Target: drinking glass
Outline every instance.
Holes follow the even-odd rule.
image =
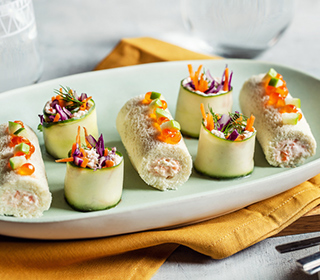
[[[196,0],[181,0],[181,9],[184,22],[188,29],[196,38],[200,40],[205,51],[228,57],[251,58],[256,56],[271,47],[278,41],[289,25],[293,17],[295,4],[295,0]]]
[[[39,79],[42,71],[42,63],[39,53],[37,37],[37,32],[35,20],[32,0],[0,0],[0,92],[27,85],[34,83]]]

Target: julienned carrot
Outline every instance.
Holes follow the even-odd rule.
[[[226,67],[225,72],[225,79],[223,89],[224,91],[228,91],[229,77],[229,71],[228,67]]]
[[[77,143],[73,143],[71,152],[72,156],[77,147]]]
[[[89,159],[85,157],[84,159],[83,157],[83,162],[81,163],[81,167],[85,168],[87,165],[89,161]]]
[[[92,147],[88,140],[87,141],[88,134],[87,130],[84,126],[83,128],[85,133],[85,138],[86,144],[88,148],[92,148]]]
[[[208,88],[208,82],[203,78],[204,74],[201,74],[200,80],[199,82],[198,89],[195,89],[200,91],[202,92],[205,92]]]
[[[199,76],[202,66],[203,65],[200,65],[194,75],[194,79],[193,80],[196,91],[197,90],[199,89]]]
[[[210,131],[214,129],[214,124],[213,117],[211,113],[208,113],[207,118],[207,123],[206,128]]]
[[[105,148],[104,152],[104,156],[107,156],[109,152],[108,148]]]
[[[190,78],[193,79],[194,73],[193,72],[193,68],[191,64],[188,64],[188,69]]]
[[[252,132],[254,131],[253,126],[255,118],[251,113],[250,119],[249,117],[247,120],[247,124],[245,129],[248,131]]]
[[[58,113],[57,113],[54,118],[53,122],[58,122],[60,118],[60,114]]]
[[[86,153],[84,149],[82,148],[80,148],[80,151],[83,155],[83,157],[86,157]]]
[[[73,157],[68,157],[70,158],[58,159],[60,160],[56,160],[54,161],[58,163],[61,162],[72,162],[73,161]]]
[[[202,103],[201,102],[200,107],[203,119],[206,120],[207,118],[204,107],[204,104]]]
[[[104,165],[105,168],[114,166],[114,162],[110,160],[106,160],[105,163],[105,167]]]

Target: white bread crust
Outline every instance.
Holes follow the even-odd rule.
[[[45,169],[38,140],[36,135],[32,129],[26,125],[24,125],[27,131],[29,141],[35,146],[35,151],[28,161],[35,167],[35,172],[29,176],[23,176],[8,168],[9,159],[13,154],[13,148],[9,147],[10,137],[7,132],[8,123],[0,124],[0,215],[9,215],[17,217],[28,218],[39,217],[43,215],[43,211],[48,210],[50,206],[52,198],[50,193],[46,176]],[[13,204],[12,201],[13,197],[18,193],[23,194],[29,194],[37,198],[37,205],[30,207],[23,203],[18,205]]]
[[[240,103],[240,107],[244,115],[250,116],[252,113],[255,117],[255,127],[257,131],[257,138],[262,148],[266,158],[270,165],[284,167],[293,167],[303,163],[305,159],[315,154],[317,145],[308,123],[302,112],[302,119],[295,125],[283,125],[281,115],[275,107],[271,106],[266,107],[265,104],[269,97],[265,94],[265,89],[261,82],[265,74],[261,74],[259,75],[253,76],[246,81],[241,89],[239,99]],[[286,163],[279,161],[276,150],[285,140],[294,141],[298,140],[301,145],[305,146],[306,152],[299,157],[295,157]]]
[[[192,165],[192,160],[183,139],[177,144],[167,144],[156,139],[160,132],[153,126],[153,121],[149,116],[150,112],[149,105],[144,105],[140,102],[144,99],[144,95],[140,95],[129,100],[121,109],[117,117],[116,125],[122,141],[126,149],[132,164],[139,174],[140,176],[147,184],[160,190],[175,189],[180,185],[187,181],[191,173]],[[153,174],[151,164],[159,158],[168,158],[173,159],[179,162],[181,169],[173,178],[167,178]]]

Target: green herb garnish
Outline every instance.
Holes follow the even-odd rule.
[[[214,124],[214,129],[222,132],[226,136],[230,135],[236,129],[239,134],[243,134],[244,133],[248,118],[242,114],[238,112],[233,113],[229,112],[228,115],[229,115],[226,119],[224,115],[221,115],[217,114],[211,109],[213,108],[209,108],[211,115],[212,113]],[[220,119],[224,117],[226,121],[222,122]]]
[[[61,96],[63,100],[67,102],[67,104],[65,107],[69,110],[73,110],[80,107],[83,103],[83,101],[78,100],[78,99],[75,93],[71,88],[62,86],[60,84],[60,90],[56,89],[54,89],[54,92],[60,96]]]

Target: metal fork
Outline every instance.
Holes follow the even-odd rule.
[[[277,251],[281,253],[285,253],[294,251],[320,245],[320,237],[314,237],[316,238],[312,238],[294,242],[279,245],[275,247]],[[312,254],[303,258],[296,260],[298,267],[306,273],[310,275],[314,274],[320,271],[320,252],[319,252]]]

